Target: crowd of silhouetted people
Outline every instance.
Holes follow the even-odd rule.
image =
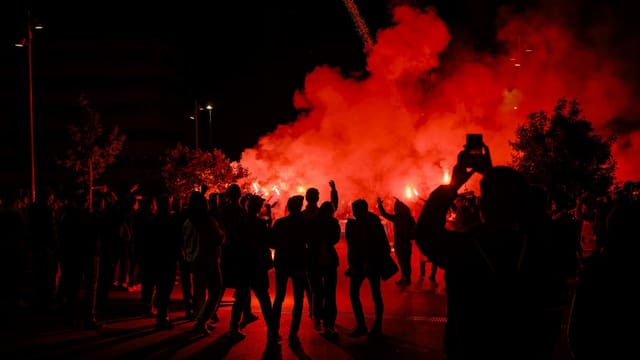
[[[6,190],[1,197],[0,227],[5,294],[1,309],[6,316],[16,315],[20,309],[60,310],[69,324],[97,330],[104,325],[95,314],[110,308],[110,291],[140,291],[140,316],[154,318],[159,331],[174,328],[168,309],[175,284],[180,284],[185,318],[193,321],[192,331],[206,336],[220,323],[218,313],[225,290],[234,291],[226,335],[235,342],[245,338],[244,327],[263,318],[267,342],[281,341],[281,315],[288,284],[292,285],[293,303],[286,336],[290,346],[298,345],[305,298],[315,330],[330,340],[338,339],[336,290],[339,279],[347,279],[355,326],[349,337],[383,338],[384,307],[381,283],[386,277],[386,261],[392,253],[399,267],[397,286],[406,286],[414,281],[411,256],[414,245],[419,249],[419,277],[425,277],[427,264],[432,264],[428,279],[435,284],[437,270],[443,271],[448,304],[443,349],[448,359],[551,359],[563,331],[574,358],[609,358],[624,351],[628,336],[623,320],[635,305],[635,260],[640,215],[637,184],[630,181],[603,199],[584,194],[575,205],[527,182],[524,176],[510,167],[492,166],[488,157],[484,166],[472,170],[458,162],[453,170],[451,183],[437,187],[417,210],[396,198],[390,214],[378,197],[374,213],[365,199],[353,199],[344,229],[335,214],[339,205],[336,183],[329,181],[329,200],[321,202],[317,187],[287,198],[282,216],[274,218],[271,203],[233,183],[221,193],[194,190],[186,199],[165,194],[142,197],[133,190],[121,196],[109,191],[95,196],[90,207],[83,192],[60,200],[49,188],[40,189],[34,202]],[[369,285],[375,313],[372,324],[366,323],[360,292],[365,279]],[[481,173],[480,194],[459,191],[475,172]],[[335,247],[342,238],[346,240],[347,259],[340,259]],[[260,315],[252,312],[251,298],[258,300]],[[346,261],[347,271],[338,275],[339,261]],[[392,236],[384,225],[391,224]]]

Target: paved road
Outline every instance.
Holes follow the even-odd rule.
[[[232,290],[227,290],[219,313],[221,320],[208,338],[189,332],[193,323],[185,320],[178,285],[174,288],[170,314],[176,325],[175,329],[159,331],[154,328],[154,319],[142,319],[138,292],[111,292],[111,308],[98,316],[107,323],[104,329],[84,330],[65,324],[56,311],[48,311],[43,314],[28,312],[19,314],[18,321],[2,328],[0,354],[3,359],[50,359],[54,358],[75,359],[243,359],[360,359],[371,358],[394,359],[444,359],[441,350],[442,337],[445,319],[446,297],[441,286],[416,279],[408,286],[397,286],[394,278],[382,284],[385,307],[383,329],[385,336],[380,340],[372,341],[365,338],[352,339],[346,336],[355,325],[348,297],[348,279],[340,275],[338,286],[338,314],[336,330],[340,333],[337,341],[330,341],[314,331],[312,320],[307,317],[307,304],[300,331],[301,348],[291,349],[284,339],[279,346],[266,346],[266,331],[262,318],[245,328],[246,339],[236,343],[228,341],[224,335],[228,327]],[[289,327],[291,304],[290,286],[283,310],[281,331],[285,339]],[[368,287],[365,282],[362,298],[369,324],[372,320],[373,308]],[[344,272],[346,260],[343,241],[338,246],[341,262],[340,274]],[[569,359],[564,351],[560,351],[557,360]],[[256,299],[252,303],[255,314],[260,314]],[[414,254],[414,268],[417,276],[418,256]],[[442,273],[438,273],[438,283],[442,284]]]

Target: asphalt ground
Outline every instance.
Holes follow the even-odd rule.
[[[169,314],[175,326],[172,330],[158,330],[155,326],[155,318],[143,318],[139,291],[111,291],[108,309],[96,315],[105,325],[102,329],[84,330],[80,324],[67,323],[58,310],[52,309],[37,311],[28,308],[17,311],[11,320],[5,320],[1,335],[0,352],[2,359],[260,359],[328,359],[332,360],[351,359],[445,359],[442,350],[443,331],[446,319],[446,295],[443,288],[442,272],[438,271],[436,283],[418,277],[418,251],[414,248],[412,284],[400,286],[394,283],[400,275],[382,283],[382,288],[385,308],[383,322],[383,337],[372,340],[366,337],[352,338],[347,336],[356,325],[348,295],[348,278],[342,274],[346,268],[346,250],[343,240],[337,246],[341,262],[337,288],[338,314],[336,323],[337,339],[326,338],[314,329],[312,319],[308,317],[308,305],[306,301],[299,336],[301,343],[298,347],[290,347],[286,339],[291,318],[292,290],[289,284],[281,321],[282,341],[276,345],[267,344],[266,331],[256,298],[252,299],[252,310],[261,318],[245,327],[246,338],[235,342],[226,336],[233,297],[232,288],[225,292],[219,314],[220,320],[208,337],[190,331],[194,323],[185,318],[181,298],[180,283],[175,284]],[[364,283],[361,296],[368,324],[373,322],[373,306],[367,282]],[[570,359],[562,340],[558,346],[557,360]],[[426,264],[428,277],[431,264]],[[274,289],[272,284],[270,291],[273,299]]]

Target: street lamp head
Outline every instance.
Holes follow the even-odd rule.
[[[26,39],[24,38],[22,38],[19,42],[15,43],[15,46],[18,47],[24,47],[26,44]]]
[[[36,24],[35,26],[34,24],[34,29],[36,30],[40,30],[44,29],[44,26],[41,24]]]
[[[212,110],[213,108],[213,106],[209,104],[206,106],[207,111],[208,110]]]

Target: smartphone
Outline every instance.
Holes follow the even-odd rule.
[[[471,133],[466,135],[466,143],[465,147],[467,151],[471,154],[482,154],[483,152],[483,138],[482,134]]]

